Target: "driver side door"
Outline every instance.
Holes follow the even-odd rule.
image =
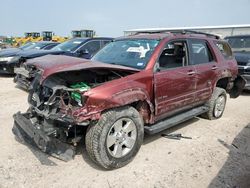
[[[195,95],[196,82],[195,75],[196,74],[194,66],[189,66],[188,63],[189,59],[188,52],[188,46],[186,40],[175,40],[167,43],[164,48],[161,54],[157,63],[159,67],[154,74],[154,85],[155,101],[156,111],[155,113],[156,121],[172,115],[186,109],[191,108]]]

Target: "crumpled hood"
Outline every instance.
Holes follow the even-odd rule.
[[[32,58],[39,57],[49,54],[52,54],[57,55],[65,53],[64,51],[52,50],[41,50],[34,49],[30,50],[26,50],[22,51],[17,54],[18,56],[23,57],[28,59]]]
[[[235,60],[236,58],[237,62],[248,62],[249,59],[250,61],[250,52],[235,52],[234,54],[235,56]]]
[[[0,51],[0,57],[11,57],[16,56],[17,53],[23,51],[21,49],[17,48],[11,48],[7,49],[4,49]]]
[[[89,60],[85,59],[68,56],[62,55],[47,55],[42,57],[31,59],[26,62],[27,65],[35,65],[38,69],[42,70],[42,77],[41,82],[49,76],[56,73],[69,71],[73,71],[87,69],[95,69],[102,68],[107,69],[122,70],[141,71],[138,69],[123,66],[104,63]]]

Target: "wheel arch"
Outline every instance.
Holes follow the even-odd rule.
[[[230,76],[224,77],[220,77],[222,78],[218,79],[215,85],[215,87],[217,87],[225,89],[228,94],[229,92],[230,97],[233,98],[237,98],[243,90],[246,82],[242,76],[238,75],[234,78]]]
[[[150,100],[149,94],[142,89],[140,88],[136,88],[138,89],[134,89],[124,90],[121,92],[115,94],[110,98],[106,100],[107,108],[104,109],[100,112],[103,113],[111,109],[120,107],[125,106],[131,106],[135,108],[140,114],[144,122],[145,123],[149,123],[153,121],[154,107]],[[107,104],[108,102],[109,104],[109,105]]]

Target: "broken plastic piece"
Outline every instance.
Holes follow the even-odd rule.
[[[179,133],[175,134],[163,134],[160,136],[171,139],[175,139],[180,140],[182,138],[188,139],[192,139],[192,137],[182,136],[182,134]]]

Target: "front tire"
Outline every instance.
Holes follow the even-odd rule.
[[[143,141],[144,133],[143,121],[140,115],[136,109],[127,105],[126,107],[123,107],[110,110],[103,113],[99,121],[94,125],[90,125],[87,131],[85,139],[86,147],[88,153],[91,159],[101,166],[107,169],[113,169],[122,167],[131,162],[139,150]]]
[[[227,98],[226,93],[226,91],[224,89],[216,87],[213,92],[212,96],[206,104],[206,105],[209,109],[209,111],[201,116],[209,120],[218,119],[223,115],[226,103]]]

